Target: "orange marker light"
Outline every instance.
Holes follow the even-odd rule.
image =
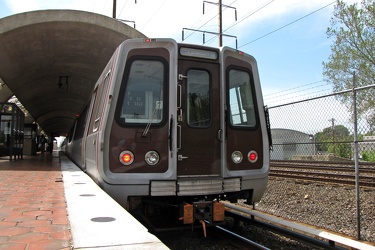
[[[124,154],[122,157],[122,159],[125,163],[129,163],[132,159],[131,155],[129,154]]]
[[[123,151],[122,151],[119,156],[119,160],[122,164],[127,166],[133,163],[134,159],[134,155],[131,151],[127,150]]]

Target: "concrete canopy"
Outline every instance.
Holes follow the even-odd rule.
[[[68,133],[77,115],[81,112],[91,96],[91,92],[99,76],[118,45],[125,40],[131,38],[146,38],[143,34],[123,23],[111,18],[102,15],[80,11],[66,10],[45,10],[24,13],[11,16],[0,19],[0,77],[4,83],[0,91],[0,102],[6,101],[14,94],[47,135],[56,134],[64,135]],[[59,85],[61,76],[69,76],[67,85],[65,77],[61,78],[61,88]]]

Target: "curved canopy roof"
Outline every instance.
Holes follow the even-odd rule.
[[[64,10],[46,10],[23,13],[0,19],[0,102],[5,102],[14,94],[46,134],[57,134],[66,135],[73,124],[75,118],[83,109],[90,97],[92,89],[105,66],[119,44],[128,38],[146,38],[143,34],[123,23],[111,18],[101,15],[82,11]]]

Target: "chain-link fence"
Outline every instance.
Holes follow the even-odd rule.
[[[373,110],[355,110],[356,105],[353,105],[353,94],[350,90],[343,92],[277,106],[269,108],[273,146],[271,153],[271,168],[268,188],[262,200],[256,205],[256,209],[265,211],[286,218],[310,224],[366,240],[375,242],[375,227],[373,221],[375,221],[375,187],[360,187],[357,175],[361,181],[363,168],[375,170],[375,134],[369,118]],[[352,175],[352,183],[357,183],[357,189],[355,185],[328,184],[317,181],[311,182],[313,178],[322,176],[326,174],[324,169],[316,169],[314,173],[306,174],[310,181],[303,181],[291,178],[273,177],[272,173],[277,171],[281,164],[299,167],[298,171],[312,172],[311,166],[324,167],[328,170],[337,169],[336,175]],[[367,170],[364,174],[369,182],[375,182],[375,173]],[[375,91],[374,85],[369,88],[356,89],[356,94],[366,94],[362,91]],[[346,172],[339,171],[339,168],[348,168]],[[286,171],[296,171],[295,167]],[[342,100],[346,100],[346,106]]]

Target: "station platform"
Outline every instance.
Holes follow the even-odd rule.
[[[55,151],[51,154],[47,153],[35,156],[25,156],[21,159],[9,161],[9,157],[0,158],[0,249],[17,250],[96,249],[169,249],[156,237],[149,233],[147,229],[135,219],[124,209],[103,191],[83,172],[61,152]]]

